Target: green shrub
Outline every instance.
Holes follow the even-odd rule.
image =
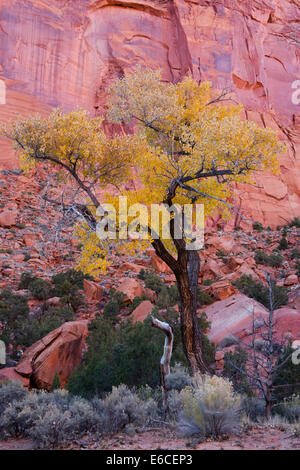
[[[254,222],[253,225],[253,230],[260,232],[264,230],[262,229],[264,229],[262,224],[258,222]]]
[[[83,296],[77,292],[79,289],[83,289],[83,279],[92,279],[92,277],[88,275],[84,275],[81,271],[77,271],[72,269],[65,272],[57,274],[52,277],[52,281],[54,285],[53,296],[57,296],[60,297],[62,302],[72,307],[75,312],[84,302]]]
[[[56,371],[54,379],[51,386],[51,391],[53,391],[61,388],[61,385],[59,376],[57,372]]]
[[[173,306],[178,303],[179,299],[179,294],[178,290],[177,285],[173,285],[169,287],[165,285],[163,285],[159,291],[156,303],[159,308],[165,308]]]
[[[279,402],[291,396],[296,395],[300,395],[300,365],[293,364],[291,356],[294,351],[290,343],[283,349],[282,353],[278,359],[277,364],[278,368],[274,376],[274,398]],[[283,367],[280,365],[284,363]]]
[[[159,276],[155,274],[152,270],[144,270],[142,269],[139,274],[138,277],[143,280],[144,280],[145,284],[145,287],[150,289],[156,292],[156,294],[159,294],[161,290],[165,285],[164,283]]]
[[[159,364],[163,352],[164,336],[162,332],[152,326],[150,317],[142,323],[138,321],[135,325],[130,319],[115,327],[109,319],[99,315],[89,323],[89,334],[87,338],[88,349],[84,356],[83,361],[69,379],[68,386],[71,393],[85,397],[89,397],[111,391],[112,387],[123,383],[129,386],[139,387],[147,384],[152,387],[158,386],[160,381]],[[172,325],[174,336],[174,344],[172,358],[172,364],[179,362],[186,366],[186,358],[183,351],[179,315],[174,309],[169,309],[159,316],[157,309],[152,313],[160,319]],[[214,345],[209,342],[208,338],[204,335],[203,340],[204,354],[210,364],[214,361]],[[206,331],[209,325],[204,314],[198,320],[201,331]]]
[[[295,227],[300,228],[300,218],[298,217],[296,217],[290,222],[289,227]]]
[[[267,308],[269,308],[269,289],[260,282],[255,281],[252,277],[243,274],[241,277],[232,283],[234,285],[241,291],[246,295],[257,300],[259,302],[263,304]],[[278,308],[288,303],[288,289],[284,287],[277,286],[274,281],[272,281],[273,289],[273,303],[277,309]]]
[[[103,312],[103,316],[108,319],[113,323],[111,324],[115,324],[119,322],[118,316],[120,313],[120,307],[118,302],[113,300],[106,304],[104,309]]]
[[[224,357],[224,361],[223,376],[229,379],[232,383],[234,390],[239,393],[244,394],[251,396],[252,394],[251,388],[247,378],[246,372],[246,368],[247,360],[248,356],[246,351],[239,347],[233,352],[231,351],[226,352]]]
[[[21,328],[24,323],[28,318],[29,310],[28,303],[28,299],[26,296],[22,296],[15,294],[9,289],[5,289],[0,292],[0,320],[1,328],[0,339],[4,341],[7,344],[11,343],[16,347],[18,343],[16,337]]]
[[[272,253],[268,258],[268,265],[273,267],[277,267],[281,266],[281,265],[283,261],[283,257],[278,253]]]
[[[294,259],[299,259],[300,257],[300,250],[296,248],[294,248],[291,253],[291,257],[292,261]]]
[[[64,282],[69,282],[72,286],[76,286],[78,290],[79,289],[83,289],[83,283],[84,279],[90,280],[94,279],[89,275],[84,274],[81,270],[70,269],[62,273],[57,274],[52,277],[52,281],[57,291],[66,283]],[[60,297],[61,295],[56,294]]]
[[[231,382],[222,378],[215,376],[205,376],[195,375],[192,387],[188,387],[181,392],[181,396],[183,401],[183,412],[180,420],[178,426],[181,433],[186,436],[201,436],[210,437],[217,439],[233,433],[237,428],[240,418],[239,413],[241,401],[239,396],[234,393]]]
[[[280,240],[278,247],[279,250],[286,250],[288,247],[288,243],[286,238],[284,237],[283,236]]]
[[[267,264],[268,255],[266,253],[259,250],[255,252],[255,260],[257,264]]]
[[[60,327],[65,322],[74,320],[74,310],[67,306],[60,306],[58,307],[51,307],[46,310],[41,311],[40,315],[34,317],[30,316],[25,317],[24,319],[17,324],[13,332],[14,339],[12,344],[20,345],[25,348],[30,346],[45,336],[52,331]]]
[[[198,286],[197,294],[197,298],[199,306],[200,307],[203,305],[209,305],[213,303],[214,301],[214,300],[208,293],[204,292]]]
[[[276,253],[273,253],[269,256],[264,252],[258,250],[255,254],[255,260],[257,264],[261,264],[270,266],[274,267],[278,267],[282,264],[283,258],[280,254]]]
[[[52,296],[52,286],[50,282],[43,279],[37,278],[36,278],[29,283],[28,288],[35,299],[40,300],[44,300],[44,301]]]
[[[32,275],[32,272],[25,272],[21,274],[21,276],[19,284],[18,289],[22,290],[23,289],[27,289],[29,288],[29,284],[35,280],[38,279],[36,276]]]
[[[11,343],[14,348],[13,357],[15,357],[17,346],[28,347],[46,335],[51,331],[61,326],[64,322],[73,320],[73,310],[67,306],[51,307],[41,309],[39,314],[34,316],[29,315],[28,298],[14,293],[7,289],[0,292],[0,322],[2,326],[0,337],[6,344]]]

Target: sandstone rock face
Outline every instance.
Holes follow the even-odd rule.
[[[161,69],[165,80],[177,81],[189,72],[198,80],[210,80],[216,88],[230,87],[245,106],[245,118],[275,129],[287,144],[287,153],[280,158],[281,176],[257,177],[258,189],[248,186],[238,186],[236,193],[236,205],[251,217],[273,227],[284,223],[300,213],[300,168],[298,151],[300,140],[299,94],[296,81],[299,77],[299,27],[300,11],[295,0],[275,0],[271,2],[228,0],[80,0],[74,2],[63,2],[56,0],[2,0],[0,7],[0,120],[6,120],[17,115],[37,112],[44,114],[59,105],[66,111],[81,105],[96,115],[105,113],[107,89],[113,79],[133,70],[137,64]],[[16,167],[17,161],[8,142],[1,139],[0,168]]]
[[[211,328],[208,334],[209,339],[217,344],[228,336],[234,336],[238,338],[245,338],[252,332],[253,312],[255,320],[268,319],[268,312],[265,307],[256,301],[242,294],[238,294],[224,300],[220,300],[209,306],[200,310],[207,314],[208,319],[211,323]],[[300,311],[287,307],[283,307],[274,311],[274,317],[277,321],[276,328],[276,336],[280,341],[283,336],[290,335],[292,340],[298,340],[300,337]]]
[[[24,353],[19,363],[15,368],[16,376],[20,375],[21,377],[29,382],[30,386],[42,389],[50,390],[52,384],[56,373],[59,375],[61,386],[65,386],[69,377],[81,359],[84,342],[88,332],[87,327],[87,321],[81,320],[73,322],[67,322],[57,329],[51,332],[45,337],[28,348]]]

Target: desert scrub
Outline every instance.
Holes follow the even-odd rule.
[[[26,396],[27,392],[27,391],[19,381],[10,381],[6,382],[0,383],[0,417],[4,411],[8,406],[8,405],[14,401],[18,401],[22,399]]]
[[[180,364],[175,364],[175,366],[171,368],[170,374],[165,377],[165,383],[167,388],[171,390],[176,390],[180,392],[182,390],[188,386],[191,386],[192,382],[192,380],[188,373],[187,369]]]
[[[231,434],[236,430],[240,420],[240,409],[241,401],[240,396],[235,393],[233,389],[232,383],[228,380],[215,376],[203,375],[205,376],[194,375],[192,386],[184,389],[180,394],[183,401],[183,411],[178,426],[180,433],[185,436],[203,436],[218,439]]]
[[[152,417],[157,417],[157,405],[152,398],[144,402],[139,398],[137,394],[132,391],[125,385],[121,385],[117,387],[113,387],[112,391],[104,400],[105,409],[103,427],[106,433],[112,434],[123,430],[127,425],[142,426],[146,425]]]
[[[264,418],[265,416],[265,403],[264,399],[259,398],[255,396],[250,397],[248,396],[244,396],[242,402],[242,408],[245,415],[253,422],[257,422]]]
[[[34,427],[30,428],[29,435],[34,440],[35,444],[38,449],[56,449],[61,447],[69,441],[73,436],[72,421],[70,411],[61,411],[55,404],[51,404],[43,416],[39,416]]]
[[[283,402],[277,407],[275,407],[276,412],[280,415],[284,417],[288,422],[292,423],[296,423],[296,422],[300,423],[300,396],[298,395],[292,395],[291,397],[285,398]]]

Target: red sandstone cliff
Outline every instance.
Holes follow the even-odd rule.
[[[300,142],[300,105],[292,102],[293,84],[300,76],[300,9],[298,0],[106,0],[0,0],[0,119],[4,120],[19,113],[46,112],[59,104],[66,111],[78,106],[84,106],[93,113],[102,114],[105,110],[105,99],[107,87],[114,78],[132,70],[138,63],[162,69],[166,80],[177,80],[187,73],[192,73],[197,80],[211,80],[215,87],[231,87],[246,107],[246,117],[278,130],[281,137],[287,141],[288,151],[281,159],[281,178],[269,176],[257,179],[261,188],[244,187],[237,190],[237,203],[246,209],[251,217],[273,227],[285,222],[300,214],[300,159],[298,150]],[[16,167],[16,161],[8,143],[0,141],[0,168]]]

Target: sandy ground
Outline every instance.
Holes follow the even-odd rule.
[[[198,444],[196,441],[179,438],[173,433],[168,430],[146,431],[129,436],[125,434],[120,434],[108,439],[102,440],[94,436],[89,435],[73,442],[66,448],[69,450],[189,450],[193,449],[198,450],[300,450],[300,438],[296,438],[276,428],[266,428],[263,426],[257,426],[247,432],[243,432],[238,436],[233,436],[226,440],[220,441],[206,441]],[[0,441],[0,450],[34,450],[34,443],[28,439],[10,439],[5,441]]]

